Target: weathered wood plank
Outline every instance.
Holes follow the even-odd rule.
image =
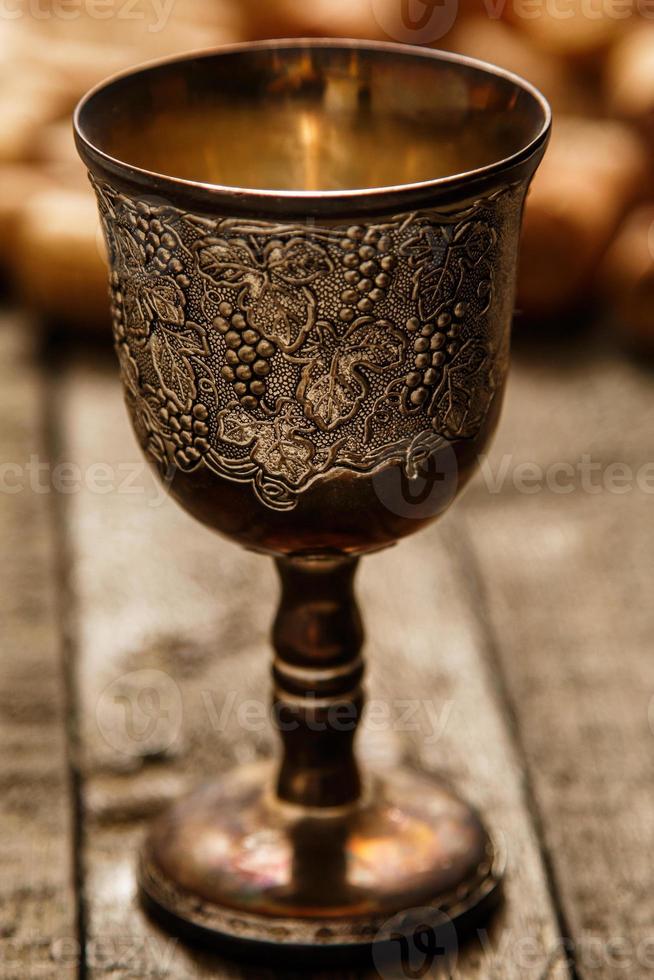
[[[470,577],[479,577],[480,611],[493,636],[494,655],[503,676],[528,765],[563,906],[574,939],[578,976],[595,980],[646,975],[652,968],[654,841],[653,723],[654,663],[651,654],[654,616],[650,587],[654,576],[652,430],[654,421],[651,375],[612,352],[588,352],[563,374],[559,364],[524,360],[514,374],[505,420],[491,459],[495,473],[504,454],[511,454],[511,469],[527,460],[546,468],[555,461],[574,464],[573,493],[558,493],[555,487],[524,495],[508,479],[503,493],[490,495],[479,479],[462,508],[468,535],[464,541]],[[610,463],[627,463],[633,477],[631,490],[612,492]],[[598,465],[585,488],[577,465],[585,453]],[[649,493],[644,479],[649,462]]]
[[[141,915],[134,900],[133,865],[143,818],[196,781],[272,749],[270,726],[247,702],[267,705],[270,651],[266,640],[277,591],[271,564],[213,536],[160,496],[141,468],[136,484],[144,492],[95,494],[88,488],[71,498],[70,530],[78,611],[80,706],[84,750],[85,876],[89,934],[88,980],[149,977],[158,965],[161,977],[181,978],[273,976],[270,971],[245,970],[170,942]],[[508,902],[488,936],[462,952],[457,974],[462,980],[562,978],[568,975],[558,948],[557,928],[522,788],[522,772],[484,663],[484,638],[471,609],[468,586],[437,529],[365,562],[359,587],[368,626],[369,697],[377,709],[363,729],[362,747],[369,758],[402,761],[447,774],[487,815],[509,850]],[[80,363],[62,378],[61,389],[69,455],[84,468],[99,460],[114,467],[141,461],[127,425],[114,370]],[[168,720],[150,736],[111,725],[110,694],[132,695],[144,668],[168,713]],[[96,952],[102,938],[110,952],[104,959]],[[123,959],[111,944],[121,940]],[[407,701],[414,705],[414,714],[406,718]]]
[[[66,749],[65,696],[60,657],[55,588],[55,556],[51,496],[48,491],[47,468],[37,475],[35,463],[47,460],[42,427],[44,396],[43,383],[35,363],[30,324],[5,314],[0,322],[0,549],[4,558],[0,565],[0,620],[2,627],[0,666],[0,930],[0,977],[4,980],[24,980],[28,977],[71,978],[76,974],[77,955],[76,916],[73,883],[72,805]]]
[[[481,935],[482,952],[473,946],[461,959],[460,978],[560,978],[568,975],[545,883],[535,835],[523,790],[523,774],[484,660],[485,637],[475,621],[468,584],[455,557],[457,517],[453,513],[446,528],[437,527],[372,560],[364,570],[362,593],[370,627],[370,654],[373,671],[373,696],[402,710],[407,701],[420,701],[420,731],[399,732],[394,743],[398,761],[404,758],[453,782],[464,796],[481,809],[507,853],[506,905],[488,935]]]

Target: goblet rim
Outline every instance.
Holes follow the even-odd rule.
[[[126,185],[139,187],[149,193],[165,192],[172,198],[199,201],[213,208],[274,214],[304,214],[327,215],[389,211],[394,206],[422,199],[443,199],[461,196],[461,191],[473,193],[477,189],[515,172],[522,172],[546,147],[552,124],[552,111],[548,101],[538,88],[520,75],[483,60],[427,47],[396,42],[322,37],[302,37],[239,42],[203,49],[193,50],[144,62],[105,78],[88,91],[77,104],[73,116],[73,127],[78,151],[88,168],[98,168]],[[278,51],[304,48],[354,50],[412,56],[416,60],[425,59],[467,68],[508,82],[529,96],[542,112],[541,124],[534,137],[514,152],[483,166],[425,180],[380,186],[327,190],[256,188],[208,182],[173,176],[131,164],[104,151],[87,135],[84,116],[92,110],[93,99],[119,82],[170,65],[187,63],[241,52]]]

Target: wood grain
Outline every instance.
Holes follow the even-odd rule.
[[[60,977],[64,980],[76,976],[78,953],[73,875],[72,806],[66,748],[65,694],[59,646],[55,588],[55,558],[51,500],[46,471],[38,475],[42,492],[32,488],[36,462],[46,463],[43,427],[44,387],[36,365],[29,324],[18,318],[3,317],[0,321],[0,455],[1,465],[0,518],[0,620],[2,624],[2,647],[0,659],[0,931],[0,976],[5,980],[23,980],[27,977]]]
[[[567,921],[574,941],[578,975],[603,980],[620,976],[645,976],[654,966],[654,905],[650,899],[654,867],[654,786],[652,782],[654,663],[650,652],[654,625],[651,585],[654,574],[654,467],[649,466],[649,493],[635,484],[620,493],[611,492],[610,463],[625,462],[635,477],[652,458],[652,375],[607,351],[589,351],[575,370],[562,370],[558,360],[523,359],[514,375],[505,420],[491,460],[496,471],[506,453],[510,455],[512,468],[527,460],[546,468],[559,460],[576,466],[585,453],[596,464],[589,493],[575,476],[573,493],[557,493],[555,487],[528,494],[517,492],[510,480],[501,495],[489,494],[479,479],[465,502],[466,562],[471,578],[479,580],[481,620],[489,630],[493,651],[522,745]]]
[[[164,976],[178,978],[275,976],[272,971],[245,969],[170,941],[143,917],[134,899],[134,855],[145,818],[197,781],[272,750],[272,739],[266,713],[270,656],[267,635],[277,593],[271,563],[242,551],[205,531],[162,496],[141,467],[130,492],[82,492],[71,498],[69,510],[74,589],[78,608],[79,706],[83,747],[84,858],[88,940],[88,978]],[[361,604],[368,627],[369,713],[360,744],[367,759],[380,765],[398,761],[445,775],[482,809],[510,855],[506,905],[489,930],[461,952],[456,976],[466,980],[501,977],[505,980],[567,976],[537,842],[523,791],[523,772],[486,665],[486,640],[473,607],[475,597],[447,543],[457,520],[453,515],[447,534],[438,528],[365,562],[360,579]],[[128,428],[114,370],[80,361],[62,376],[60,390],[68,454],[86,470],[94,463],[140,467],[140,456]],[[143,685],[156,689],[169,718],[148,740],[111,723],[111,696],[118,690],[129,700]],[[110,954],[97,955],[103,941]]]

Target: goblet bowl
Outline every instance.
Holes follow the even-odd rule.
[[[526,190],[546,146],[550,123],[548,104],[529,84],[499,69],[440,52],[391,44],[299,40],[242,45],[151,65],[107,82],[86,96],[76,112],[76,139],[96,192],[110,256],[114,334],[129,411],[142,448],[177,502],[211,528],[249,548],[275,556],[282,580],[282,598],[273,633],[276,717],[285,747],[282,765],[236,771],[181,803],[156,821],[143,850],[140,879],[144,897],[161,915],[213,938],[307,952],[367,947],[382,922],[400,910],[427,905],[453,919],[477,909],[496,892],[500,874],[494,846],[475,811],[435,781],[401,772],[361,778],[353,752],[353,737],[362,709],[362,631],[352,587],[358,556],[391,545],[437,517],[464,486],[498,422],[508,367],[519,233]]]

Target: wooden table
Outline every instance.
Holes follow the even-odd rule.
[[[377,709],[361,736],[361,751],[380,762],[396,760],[447,776],[482,809],[509,854],[505,906],[490,926],[460,952],[456,978],[513,980],[641,978],[654,971],[654,656],[654,537],[653,376],[593,336],[518,352],[501,430],[485,468],[460,502],[432,529],[364,563],[358,585],[368,628],[368,696]],[[256,707],[267,703],[269,660],[267,632],[277,592],[271,563],[215,538],[160,495],[143,465],[126,421],[112,359],[78,349],[42,348],[25,318],[7,311],[0,322],[0,502],[2,657],[0,661],[0,978],[218,978],[291,976],[240,967],[171,940],[143,918],[134,899],[134,854],[146,818],[200,779],[273,750],[272,732]],[[146,676],[149,702],[134,701]],[[114,705],[124,705],[122,731]]]

